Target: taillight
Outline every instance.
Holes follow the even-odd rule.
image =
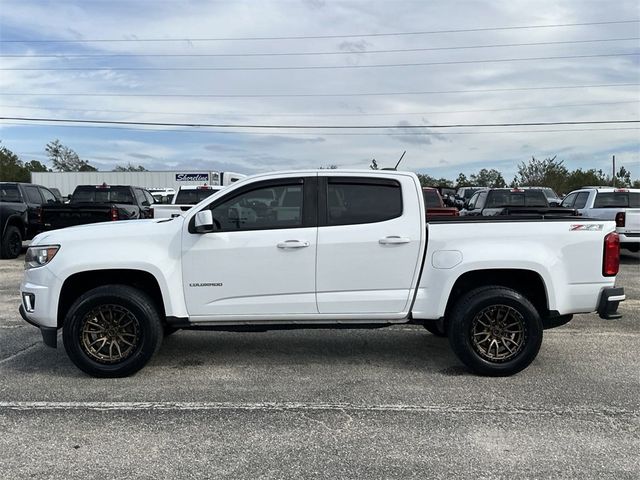
[[[112,206],[111,209],[110,213],[111,221],[115,221],[119,220],[119,216],[117,207]]]
[[[624,227],[626,222],[626,217],[625,212],[618,212],[615,217],[616,228],[617,227]]]
[[[37,221],[38,223],[42,223],[42,209],[41,207],[37,207],[36,209],[36,213]]]
[[[612,232],[605,237],[604,242],[603,267],[603,276],[616,276],[619,270],[620,256],[620,245],[619,236],[616,232]]]

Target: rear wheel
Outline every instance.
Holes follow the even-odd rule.
[[[150,359],[159,347],[162,339],[163,331],[159,316],[153,302],[144,292],[125,285],[106,285],[91,290],[80,297],[72,306],[66,316],[63,327],[63,337],[65,349],[72,362],[84,372],[96,377],[122,377],[130,375],[141,369]]]
[[[505,376],[512,375],[526,368],[535,358],[540,348],[543,336],[543,327],[539,314],[529,300],[516,291],[508,288],[495,286],[479,288],[468,293],[459,300],[452,310],[448,335],[452,348],[460,360],[472,371],[481,375],[496,376]]]
[[[1,241],[0,250],[0,257],[6,259],[12,259],[16,258],[20,255],[22,247],[22,236],[20,230],[15,226],[8,226],[6,229]]]

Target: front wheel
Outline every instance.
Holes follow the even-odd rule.
[[[143,292],[130,286],[120,285],[106,285],[91,290],[81,296],[72,306],[66,316],[63,327],[63,338],[65,350],[74,364],[84,372],[96,377],[125,377],[138,371],[147,363],[159,347],[163,336],[162,324],[153,301]]]
[[[452,310],[448,332],[450,344],[458,357],[468,368],[477,374],[491,376],[507,376],[515,374],[527,367],[535,358],[540,349],[543,336],[543,326],[538,312],[528,299],[516,291],[508,288],[495,286],[479,288],[468,293],[459,300]]]

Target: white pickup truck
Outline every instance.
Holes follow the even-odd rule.
[[[189,210],[194,206],[223,188],[223,186],[199,185],[191,185],[187,186],[181,186],[176,194],[174,195],[170,204],[153,204],[153,218],[171,218],[176,217]]]
[[[417,176],[406,172],[323,170],[266,174],[247,178],[211,196],[178,218],[96,224],[38,234],[27,253],[20,312],[26,321],[40,328],[46,345],[55,346],[60,328],[69,358],[86,373],[103,377],[128,376],[144,366],[158,348],[164,336],[178,329],[252,331],[293,328],[378,327],[404,323],[420,323],[433,333],[447,336],[458,358],[477,374],[497,376],[514,374],[531,364],[540,349],[544,329],[567,323],[573,314],[597,311],[604,318],[619,318],[618,304],[625,299],[624,289],[614,287],[619,265],[619,241],[614,222],[568,217],[539,219],[506,217],[439,219],[426,224],[422,191]]]

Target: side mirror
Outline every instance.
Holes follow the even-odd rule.
[[[550,201],[549,204],[550,207],[560,207],[560,202],[556,201]]]
[[[212,213],[209,209],[198,211],[195,217],[194,225],[196,233],[208,233],[214,231],[214,223]]]

